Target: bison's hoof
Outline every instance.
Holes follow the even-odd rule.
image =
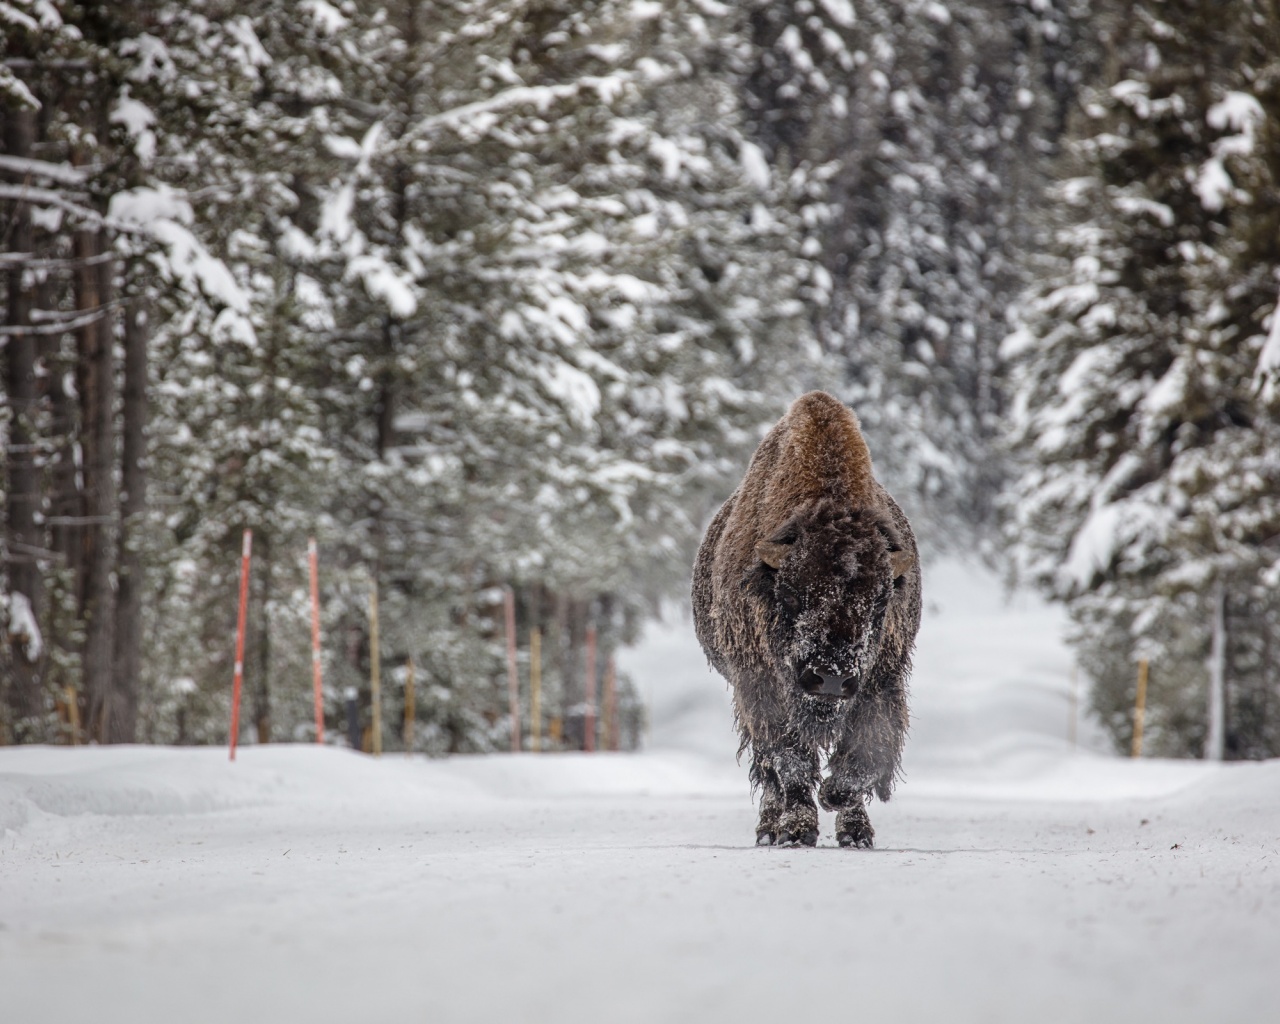
[[[778,846],[815,846],[818,838],[818,820],[816,807],[803,805],[789,808],[780,813],[776,840]]]
[[[777,846],[797,847],[801,846],[812,847],[816,846],[819,832],[815,829],[796,833],[785,831],[781,832],[777,839]]]
[[[837,815],[836,830],[836,838],[839,846],[866,849],[874,848],[874,831],[864,806],[860,803],[855,806],[842,809]]]
[[[779,828],[780,809],[777,804],[766,800],[761,807],[756,829],[756,846],[771,846],[775,844]]]
[[[873,834],[856,835],[849,833],[839,833],[836,838],[840,847],[850,847],[864,849],[872,849],[874,844],[873,839]]]

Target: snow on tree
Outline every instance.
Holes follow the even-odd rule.
[[[326,143],[349,162],[323,197],[316,258],[350,283],[336,313],[341,328],[367,340],[350,365],[372,402],[365,425],[350,436],[361,449],[370,558],[388,583],[388,637],[405,649],[447,651],[448,618],[471,620],[495,581],[535,584],[618,610],[679,583],[709,497],[809,357],[797,293],[803,271],[771,180],[752,179],[734,89],[708,72],[716,57],[704,15],[691,5],[601,4],[588,17],[572,4],[464,6],[451,18],[424,19],[414,8],[360,30],[377,71],[348,82],[347,133]],[[496,675],[492,647],[460,656]]]
[[[1015,370],[1014,437],[1023,463],[1008,502],[1023,573],[1068,601],[1077,624],[1079,657],[1096,682],[1095,706],[1121,746],[1129,741],[1135,657],[1152,659],[1148,749],[1167,754],[1199,754],[1207,741],[1210,677],[1227,678],[1226,755],[1271,757],[1280,747],[1280,720],[1271,709],[1280,679],[1265,654],[1277,640],[1274,591],[1280,547],[1280,420],[1259,366],[1275,311],[1280,248],[1274,192],[1280,166],[1272,140],[1278,123],[1275,46],[1280,23],[1269,6],[1249,2],[1231,7],[1185,0],[1112,10],[1097,28],[1113,54],[1108,75],[1091,90],[1073,134],[1074,165],[1056,191],[1063,213],[1054,238],[1051,267],[1023,300],[1018,329],[1003,346]],[[1215,648],[1226,662],[1210,672],[1205,661]]]
[[[321,540],[330,707],[368,674],[367,593],[374,580],[382,591],[384,661],[392,671],[412,653],[426,678],[427,731],[442,749],[485,749],[505,733],[496,601],[506,583],[517,586],[522,628],[541,623],[548,633],[548,701],[561,716],[582,700],[582,648],[588,620],[598,625],[602,657],[634,632],[653,599],[680,586],[706,510],[817,357],[800,301],[810,271],[788,196],[745,136],[730,9],[688,2],[596,4],[588,13],[569,3],[343,4],[269,2],[245,10],[212,2],[73,8],[76,51],[97,91],[58,107],[67,138],[97,141],[93,198],[119,271],[110,282],[129,306],[119,336],[126,359],[107,378],[124,389],[119,500],[92,518],[120,537],[121,606],[143,607],[147,657],[138,670],[144,739],[212,742],[223,737],[240,530],[255,529],[246,701],[260,739],[305,736],[310,715],[306,694],[306,536]],[[52,629],[52,646],[80,656],[75,630]]]
[[[811,297],[820,335],[843,369],[842,394],[858,411],[891,488],[905,501],[917,521],[934,523],[933,535],[989,526],[1003,471],[999,438],[1003,400],[997,345],[1006,332],[1005,309],[1026,281],[1024,253],[1041,190],[1079,68],[1089,60],[1089,49],[1075,44],[1082,5],[1004,0],[869,0],[789,0],[752,5],[750,17],[757,57],[750,81],[756,130],[772,162],[804,174],[811,252],[825,267],[825,288]]]
[[[16,230],[9,238],[5,337],[14,339],[7,347],[6,404],[12,412],[6,462],[8,496],[5,570],[14,589],[26,595],[47,642],[40,657],[15,661],[5,726],[18,739],[50,739],[57,733],[53,696],[83,702],[89,731],[106,740],[128,739],[132,732],[133,696],[118,678],[113,637],[116,614],[117,522],[115,355],[119,275],[106,203],[131,169],[116,146],[111,56],[121,28],[113,13],[61,2],[4,4],[3,28],[6,57],[4,184],[0,192]]]

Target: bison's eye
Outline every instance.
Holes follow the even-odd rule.
[[[798,597],[792,592],[788,590],[783,590],[779,596],[780,601],[786,611],[793,614],[799,610],[801,603]]]

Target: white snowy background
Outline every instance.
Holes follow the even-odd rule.
[[[340,749],[274,745],[242,748],[234,765],[220,748],[0,749],[0,982],[4,1021],[613,1021],[878,1020],[937,1022],[1258,1021],[1274,1020],[1280,952],[1280,764],[1116,759],[1083,720],[1077,747],[1070,744],[1071,672],[1062,612],[1024,594],[1008,598],[988,571],[947,561],[926,567],[927,607],[913,680],[914,723],[902,783],[892,803],[871,806],[878,846],[870,852],[837,849],[827,815],[818,849],[757,849],[745,769],[736,766],[728,700],[677,608],[625,660],[651,704],[651,736],[643,753],[375,759]]]

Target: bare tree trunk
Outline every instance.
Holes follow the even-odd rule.
[[[143,567],[140,545],[145,532],[147,474],[146,451],[146,432],[148,416],[147,355],[149,332],[147,312],[143,303],[135,298],[126,311],[124,327],[124,358],[122,484],[114,643],[113,712],[108,716],[109,734],[105,738],[107,742],[133,742],[136,737],[138,706],[138,682],[141,666]]]
[[[1211,651],[1209,663],[1208,728],[1204,749],[1204,759],[1222,761],[1225,753],[1225,694],[1226,662],[1225,585],[1220,581],[1216,584],[1213,596],[1214,611],[1213,616]]]
[[[261,598],[259,603],[260,611],[256,618],[256,669],[252,683],[252,712],[259,743],[270,743],[272,738],[271,703],[271,635],[269,609],[272,596],[274,567],[273,548],[269,534],[265,530],[261,532],[259,552],[257,559]]]
[[[28,601],[37,622],[43,621],[43,582],[37,556],[44,547],[43,532],[37,520],[40,509],[40,483],[35,456],[35,434],[37,337],[30,332],[11,333],[4,347],[4,389],[11,411],[5,459],[7,472],[6,543],[9,590]],[[40,725],[42,656],[26,636],[15,636],[12,653],[13,677],[7,690],[16,741],[43,739]],[[20,263],[8,272],[6,324],[11,327],[30,326],[34,295]],[[19,158],[29,155],[36,125],[33,111],[7,111],[4,122],[4,147],[6,152]],[[30,207],[20,202],[13,215],[9,246],[13,252],[30,253],[34,243]]]
[[[75,354],[63,351],[65,336],[49,336],[44,356],[49,375],[48,392],[50,407],[49,436],[53,451],[49,484],[50,547],[60,557],[63,565],[78,579],[81,572],[79,556],[78,529],[73,523],[78,520],[82,504],[79,464],[82,453],[78,450],[76,393],[70,378],[76,363]]]
[[[92,263],[78,270],[79,309],[102,311],[101,316],[81,330],[79,364],[84,486],[83,527],[81,531],[82,577],[80,592],[85,635],[82,675],[88,706],[87,729],[105,743],[112,734],[112,691],[114,603],[111,574],[114,565],[111,530],[115,510],[113,401],[114,395],[114,351],[113,320],[107,309],[112,288],[113,264],[108,261]],[[89,260],[101,251],[104,241],[100,233],[83,231],[76,234],[77,256]]]

